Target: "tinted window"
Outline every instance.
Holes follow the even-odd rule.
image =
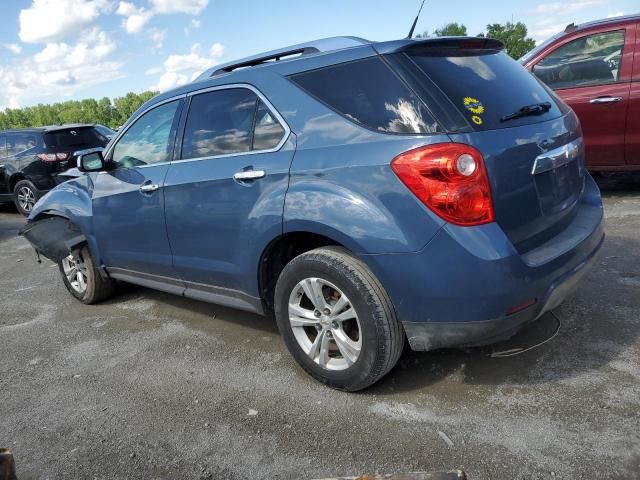
[[[253,146],[253,150],[266,150],[275,148],[282,139],[285,132],[283,127],[274,117],[263,102],[259,100],[258,106],[256,112]]]
[[[533,73],[552,88],[564,88],[609,83],[617,81],[619,77],[619,70],[624,44],[624,31],[614,31],[582,37],[572,41],[558,48],[545,57],[533,67]]]
[[[248,89],[238,88],[232,89],[218,90],[196,95],[192,99],[185,128],[182,152],[182,159],[196,158],[246,152],[251,150],[251,134],[256,107],[257,96]]]
[[[561,113],[555,101],[549,94],[542,84],[516,61],[501,51],[490,50],[481,53],[461,50],[458,54],[449,52],[445,55],[436,55],[428,53],[411,52],[410,57],[425,74],[448,96],[451,101],[463,114],[476,130],[485,130],[510,127],[538,122],[560,116]],[[536,104],[548,101],[553,106],[546,114],[522,117],[508,122],[500,122],[503,116],[512,114],[524,106]]]
[[[172,140],[176,129],[174,119],[180,100],[161,105],[146,113],[136,121],[123,135],[113,149],[112,161],[119,166],[128,167],[134,167],[165,162],[170,160],[173,143]]]
[[[350,119],[369,128],[383,132],[409,134],[418,133],[433,133],[439,131],[439,127],[420,100],[408,89],[379,57],[365,59],[336,65],[295,75],[290,78],[298,85],[333,109]]]
[[[85,127],[63,130],[58,130],[44,134],[44,141],[46,146],[49,147],[64,149],[70,149],[74,148],[78,149],[104,146],[108,142],[107,138],[100,133],[93,127]]]
[[[7,156],[6,143],[6,138],[4,135],[0,135],[0,158],[3,158]]]
[[[32,149],[37,146],[37,136],[34,134],[24,134],[19,133],[15,134],[11,134],[7,135],[7,145],[8,155],[15,155],[23,153],[27,153],[27,151]]]

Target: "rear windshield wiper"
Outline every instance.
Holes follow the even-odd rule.
[[[522,107],[517,111],[511,114],[501,117],[499,121],[504,122],[526,116],[536,115],[540,115],[545,113],[549,111],[552,106],[550,102],[541,102],[543,103],[534,104]]]

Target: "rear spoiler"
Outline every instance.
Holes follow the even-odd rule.
[[[468,51],[472,52],[483,51],[496,51],[503,50],[505,47],[501,41],[491,38],[477,37],[438,37],[418,40],[408,40],[389,42],[374,44],[374,48],[381,54],[387,54],[403,52],[417,54],[452,54],[456,52]]]

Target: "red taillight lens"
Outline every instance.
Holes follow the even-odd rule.
[[[42,161],[50,163],[60,161],[64,161],[68,159],[69,157],[69,153],[50,153],[46,154],[42,153],[43,154],[38,154],[38,158]]]
[[[465,226],[477,225],[494,222],[494,214],[490,186],[483,159],[479,151],[469,145],[454,143],[445,143],[421,147],[405,152],[393,159],[391,166],[393,170],[403,183],[428,207],[435,213],[450,223]]]

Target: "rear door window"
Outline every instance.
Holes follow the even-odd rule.
[[[280,143],[286,133],[284,127],[256,94],[247,88],[227,88],[194,95],[192,99],[185,127],[181,159],[189,159],[209,157],[275,149]]]
[[[577,87],[617,82],[619,80],[620,66],[624,45],[625,30],[619,30],[580,37],[557,48],[537,63],[532,70],[534,74],[553,89]]]
[[[335,111],[355,122],[370,129],[386,133],[405,134],[424,134],[441,132],[440,128],[425,106],[378,56],[365,59],[339,64],[293,75],[289,79]]]
[[[475,130],[489,130],[531,124],[561,116],[562,113],[551,93],[531,74],[504,52],[496,50],[464,50],[456,51],[449,49],[442,53],[430,49],[426,50],[412,49],[407,55],[423,73],[431,79],[467,119]],[[549,111],[539,115],[525,116],[507,121],[500,120],[505,116],[513,114],[523,107],[547,102],[551,104]]]
[[[70,149],[79,149],[105,146],[109,140],[94,127],[80,127],[62,130],[57,130],[50,132],[44,134],[44,142],[47,147],[56,148],[65,150]]]
[[[182,153],[182,159],[188,159],[248,152],[251,148],[251,135],[256,106],[256,95],[250,90],[242,88],[217,90],[196,95],[192,98],[184,134]]]

